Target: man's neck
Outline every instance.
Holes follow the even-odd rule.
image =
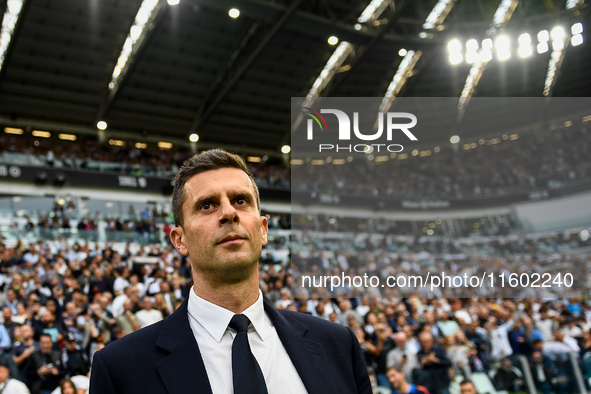
[[[238,283],[226,284],[222,283],[218,284],[213,284],[199,278],[194,277],[194,293],[203,299],[237,314],[241,313],[256,302],[259,295],[258,272],[257,275],[249,278],[244,281]]]
[[[405,381],[406,382],[401,383],[400,387],[396,390],[397,392],[402,394],[407,393],[409,393],[411,387],[409,383]]]

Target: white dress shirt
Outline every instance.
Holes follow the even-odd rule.
[[[190,325],[196,339],[211,387],[213,394],[233,394],[233,389],[231,353],[232,355],[232,344],[237,332],[227,327],[235,313],[200,298],[191,287],[188,304],[188,317]],[[267,386],[268,393],[297,394],[307,393],[304,385],[290,358],[280,340],[275,328],[270,319],[264,311],[263,298],[259,289],[259,296],[256,302],[241,313],[248,317],[251,322],[248,332],[248,338],[251,350],[260,366]]]

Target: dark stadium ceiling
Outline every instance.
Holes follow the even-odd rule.
[[[135,140],[185,142],[193,131],[200,136],[199,147],[223,146],[245,152],[277,154],[284,143],[289,142],[290,124],[290,97],[305,97],[335,49],[326,39],[333,35],[356,46],[322,96],[383,96],[402,59],[399,49],[421,50],[423,54],[398,96],[459,97],[470,69],[466,63],[454,66],[449,62],[447,44],[450,39],[485,38],[500,0],[458,0],[440,28],[432,30],[430,38],[419,38],[424,22],[438,0],[396,0],[370,25],[356,31],[357,19],[370,0],[181,0],[173,7],[160,0],[160,11],[148,25],[141,45],[130,61],[116,89],[109,89],[113,71],[142,0],[25,0],[0,73],[0,125],[97,134],[96,122],[103,119],[109,124],[105,134]],[[526,30],[534,37],[539,30],[562,24],[567,30],[575,22],[583,22],[585,43],[568,48],[551,94],[555,96],[591,96],[591,54],[589,38],[589,6],[581,1],[576,10],[566,10],[566,0],[521,0],[502,32],[515,37]],[[551,51],[524,59],[514,56],[506,62],[490,61],[474,93],[476,97],[528,96],[541,97]],[[234,7],[241,11],[237,19],[229,18],[228,10]],[[8,2],[0,0],[0,11],[3,15]]]

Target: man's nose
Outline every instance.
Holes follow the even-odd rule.
[[[239,219],[237,212],[235,208],[232,204],[230,200],[225,199],[221,202],[220,211],[220,224],[225,224],[229,222],[237,223]]]

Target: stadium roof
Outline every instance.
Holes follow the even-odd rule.
[[[452,9],[445,18],[426,30],[424,23],[440,0],[408,0],[386,1],[382,9],[362,24],[359,19],[370,0],[183,0],[177,5],[155,0],[0,0],[0,14],[19,9],[14,30],[5,24],[0,39],[0,44],[9,42],[0,71],[0,123],[4,125],[96,134],[99,119],[109,123],[105,135],[138,140],[167,141],[186,144],[191,133],[199,134],[199,147],[223,146],[244,152],[277,154],[290,135],[290,98],[306,96],[337,47],[326,42],[330,35],[352,44],[352,51],[336,71],[336,75],[319,95],[383,97],[403,58],[399,53],[402,48],[423,53],[397,97],[460,97],[471,67],[466,61],[454,66],[449,61],[448,42],[455,37],[464,43],[472,37],[481,43],[484,38],[506,34],[514,44],[521,33],[531,33],[534,50],[530,57],[519,59],[514,46],[512,59],[502,62],[494,59],[488,63],[472,96],[485,97],[514,96],[542,97],[552,49],[539,55],[535,50],[537,33],[561,25],[569,36],[572,24],[582,21],[584,42],[577,46],[568,45],[549,94],[553,96],[591,96],[591,52],[588,47],[589,7],[581,0],[441,0]],[[499,6],[506,3],[510,7],[518,6],[495,30],[493,20]],[[229,16],[232,7],[241,13],[236,19]],[[145,7],[143,16],[138,20],[140,7]],[[127,41],[127,54],[120,58]]]

